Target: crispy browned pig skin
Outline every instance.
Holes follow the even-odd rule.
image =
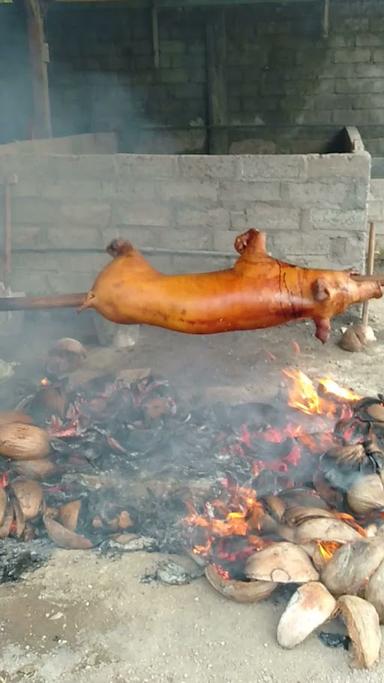
[[[293,320],[314,319],[317,337],[324,343],[330,334],[330,319],[351,305],[382,296],[380,283],[376,281],[356,281],[351,271],[337,271],[303,268],[277,260],[268,255],[265,248],[265,234],[254,229],[250,229],[236,238],[234,247],[240,256],[230,269],[215,272],[171,275],[166,275],[156,271],[130,243],[115,239],[106,250],[115,258],[99,273],[81,308],[93,308],[110,321],[120,324],[146,324],[190,334],[210,334],[238,330],[250,330],[277,326]]]

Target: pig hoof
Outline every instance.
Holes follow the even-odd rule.
[[[121,239],[114,239],[108,246],[106,250],[112,257],[116,257],[123,254],[132,251],[132,245],[128,242]]]
[[[314,321],[316,326],[316,330],[315,337],[321,341],[322,343],[326,343],[328,340],[330,335],[331,329],[330,323],[329,319],[321,318],[323,319],[318,319]]]

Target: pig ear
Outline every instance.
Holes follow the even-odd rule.
[[[331,292],[329,287],[324,279],[319,278],[312,284],[312,291],[315,301],[319,302],[323,302],[330,298]]]

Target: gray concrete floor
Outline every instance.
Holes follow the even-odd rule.
[[[57,550],[48,564],[18,583],[0,585],[0,623],[2,646],[0,657],[0,683],[31,681],[35,683],[145,683],[149,681],[173,683],[231,683],[268,682],[381,683],[384,677],[384,660],[371,672],[351,672],[348,652],[325,648],[315,635],[293,651],[284,651],[276,643],[276,626],[284,605],[269,601],[254,605],[239,605],[226,600],[214,592],[203,578],[184,586],[145,585],[139,582],[140,575],[155,565],[159,556],[145,553],[130,554],[113,561],[88,552]],[[205,388],[218,385],[232,387],[234,393],[244,389],[257,400],[270,397],[281,382],[281,368],[291,364],[314,376],[330,374],[341,383],[365,394],[374,394],[384,390],[384,302],[375,302],[372,306],[372,323],[378,335],[378,342],[363,354],[347,354],[335,346],[340,321],[335,323],[333,339],[325,347],[314,339],[312,325],[300,324],[274,330],[200,338],[185,337],[153,329],[143,330],[140,344],[131,352],[94,352],[92,363],[117,367],[149,367],[170,377],[185,395],[202,394]],[[27,358],[37,375],[49,336],[35,331],[19,349],[19,356]],[[293,342],[300,344],[300,354]]]

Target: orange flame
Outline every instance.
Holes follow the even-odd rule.
[[[318,380],[320,386],[325,393],[330,394],[337,397],[349,402],[354,402],[358,401],[362,398],[353,391],[340,386],[335,381],[330,378],[321,378]]]
[[[190,513],[183,519],[186,525],[192,527],[199,527],[205,530],[207,535],[206,543],[194,546],[193,552],[197,554],[207,554],[216,538],[224,538],[232,536],[246,536],[255,530],[259,530],[264,512],[262,505],[256,498],[256,494],[254,490],[243,487],[236,487],[231,493],[229,502],[225,503],[219,499],[206,503],[204,513],[199,515],[191,503],[186,503]]]
[[[360,396],[351,390],[341,387],[333,380],[329,378],[320,378],[318,381],[320,390],[328,396],[325,398],[319,394],[312,380],[300,370],[289,368],[282,371],[283,373],[290,381],[288,399],[289,406],[309,415],[322,415],[328,417],[334,417],[337,412],[337,405],[331,400],[336,397],[346,402],[354,402],[360,400]]]
[[[43,386],[49,386],[50,384],[50,380],[49,382],[48,378],[44,377],[40,382],[40,385]]]
[[[325,561],[329,561],[333,556],[334,553],[340,548],[342,544],[332,541],[317,541],[317,545],[319,552],[321,556]]]
[[[321,404],[321,400],[315,388],[313,383],[308,376],[304,374],[301,370],[289,369],[284,369],[283,374],[292,381],[289,390],[288,402],[289,406],[299,410],[307,414],[322,414]]]

